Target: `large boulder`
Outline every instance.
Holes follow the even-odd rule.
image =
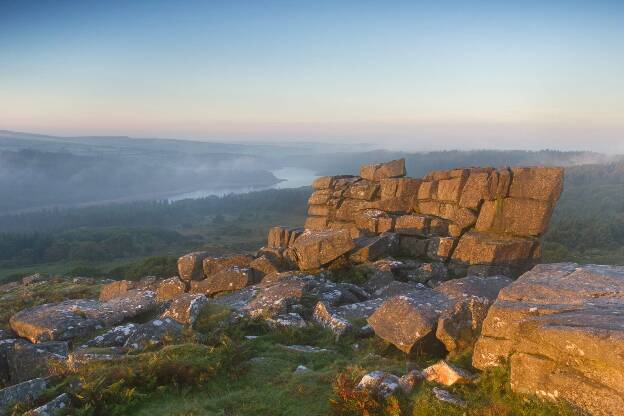
[[[127,280],[119,280],[103,285],[100,291],[99,300],[104,302],[112,299],[118,297],[123,296],[130,290],[134,288],[134,283]]]
[[[349,256],[349,258],[352,262],[361,263],[370,262],[386,256],[393,255],[399,246],[399,236],[393,233],[385,233],[381,235],[373,237],[362,237],[354,240],[356,247]]]
[[[159,306],[154,292],[133,289],[127,292],[125,296],[114,298],[106,302],[101,302],[94,300],[69,300],[58,303],[41,305],[25,309],[17,313],[10,318],[10,326],[16,334],[35,343],[58,340],[66,341],[87,336],[96,331],[108,326],[112,326],[141,314],[155,311]]]
[[[327,264],[352,250],[355,246],[350,234],[347,230],[336,230],[314,231],[306,230],[294,243],[292,247],[298,265],[301,270],[308,270],[317,269]]]
[[[624,407],[624,369],[621,362],[624,355],[624,266],[603,266],[563,263],[538,265],[501,291],[483,323],[482,333],[475,346],[473,366],[483,369],[509,361],[511,365],[511,386],[515,391],[539,395],[551,399],[564,399],[592,414],[601,415],[619,415]]]
[[[17,313],[10,318],[10,325],[14,332],[20,336],[29,340],[34,343],[56,340],[70,340],[74,338],[86,336],[98,329],[103,328],[103,323],[98,317],[98,313],[101,303],[94,300],[69,300],[60,303],[43,305],[25,309]]]
[[[250,285],[256,282],[256,275],[252,269],[248,268],[243,268],[236,266],[230,266],[219,270],[215,273],[207,276],[206,279],[199,281],[192,281],[190,292],[197,294],[213,295],[222,292],[238,290]]]
[[[203,269],[203,260],[209,256],[209,252],[194,252],[185,255],[179,258],[177,263],[178,269],[178,274],[181,279],[185,281],[200,280],[204,278]]]
[[[431,333],[435,331],[438,317],[441,311],[449,306],[449,302],[447,297],[439,293],[423,288],[386,300],[367,320],[373,329],[376,335],[389,342],[406,353],[410,352],[416,343]]]
[[[433,289],[420,285],[416,285],[402,294],[385,300],[367,320],[376,334],[408,354],[418,344],[429,340],[434,337],[443,344],[448,351],[458,351],[472,345],[479,333],[486,311],[501,289],[510,283],[510,279],[503,277],[484,278],[475,276],[443,282]]]
[[[164,280],[159,283],[156,292],[156,297],[159,302],[164,302],[173,299],[186,291],[186,284],[182,281],[176,276]]]
[[[236,268],[240,269],[247,268],[254,259],[251,255],[239,254],[238,255],[234,255],[222,257],[208,257],[203,260],[203,268],[204,276],[207,278],[220,272],[227,269]]]
[[[526,261],[532,259],[533,254],[538,245],[537,241],[529,238],[515,237],[470,231],[461,237],[452,255],[453,260],[471,265],[480,264],[521,264]]]
[[[207,304],[208,300],[204,295],[200,294],[183,293],[173,299],[162,315],[163,318],[170,318],[181,324],[189,325],[193,325],[202,309]]]
[[[25,342],[17,342],[13,344],[13,349],[7,355],[7,361],[11,383],[18,383],[39,377],[46,377],[52,374],[55,363],[60,363],[64,361],[68,354],[68,343],[61,341],[52,341],[36,344],[36,345]]]
[[[0,415],[4,416],[8,414],[12,405],[19,403],[26,403],[33,402],[43,395],[48,386],[48,382],[42,378],[38,378],[26,381],[0,390]]]
[[[378,164],[364,165],[360,167],[360,176],[364,179],[371,181],[380,181],[381,179],[402,177],[406,175],[405,164],[405,159],[400,159]]]

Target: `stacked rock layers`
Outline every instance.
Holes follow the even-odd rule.
[[[480,168],[465,168],[431,172],[421,179],[406,177],[405,164],[403,159],[381,164],[361,166],[360,176],[328,176],[319,178],[313,182],[314,192],[309,199],[308,217],[304,227],[309,230],[348,230],[352,238],[380,235],[387,232],[394,232],[400,236],[400,249],[406,255],[447,262],[458,270],[458,274],[498,274],[517,275],[530,267],[540,256],[539,238],[546,232],[552,213],[563,187],[563,169],[554,167]]]

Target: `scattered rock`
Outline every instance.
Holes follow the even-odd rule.
[[[301,270],[307,270],[316,269],[327,264],[353,249],[355,246],[348,231],[344,230],[312,231],[307,230],[292,245],[298,265]]]
[[[405,394],[409,394],[413,390],[415,386],[421,383],[424,378],[423,374],[420,370],[412,370],[400,378],[398,383],[400,387]]]
[[[435,364],[423,370],[422,374],[426,380],[438,383],[446,386],[450,386],[457,383],[462,384],[470,383],[475,378],[472,374],[465,370],[450,364],[443,359]]]
[[[361,380],[355,388],[368,391],[373,395],[383,399],[386,399],[395,393],[395,392],[400,386],[400,381],[398,377],[392,374],[381,371],[373,371],[373,372],[366,374]]]
[[[303,353],[312,353],[331,352],[330,350],[322,348],[312,346],[308,345],[284,345],[283,348],[293,351]]]
[[[500,277],[490,279],[473,276],[445,282],[433,289],[421,287],[385,300],[368,319],[376,334],[382,338],[392,343],[404,352],[409,353],[416,344],[432,333],[439,337],[449,351],[468,346],[475,340],[487,309],[499,290],[512,280]]]
[[[238,269],[240,270],[249,268],[251,263],[254,259],[251,255],[240,254],[238,255],[234,255],[222,257],[208,257],[203,260],[203,270],[205,278],[210,278],[211,276],[227,270]]]
[[[170,304],[161,316],[165,318],[169,317],[181,324],[193,326],[202,308],[207,304],[208,300],[204,295],[198,294],[183,293],[172,300]]]
[[[101,289],[99,299],[104,302],[120,296],[125,296],[129,290],[134,288],[133,283],[126,280],[121,280],[117,281],[114,281],[105,285]]]
[[[164,342],[169,340],[173,341],[182,337],[184,327],[172,319],[168,318],[162,319],[155,319],[142,325],[135,331],[131,332],[124,345],[127,348],[131,350],[142,350],[149,347],[162,346]]]
[[[446,390],[437,387],[433,387],[432,391],[434,395],[439,401],[451,404],[458,407],[465,408],[467,407],[467,403]]]
[[[0,390],[0,415],[6,415],[13,404],[20,403],[26,403],[35,401],[44,393],[48,386],[46,380],[42,378],[38,378],[10,386]]]
[[[294,371],[295,374],[298,374],[307,373],[311,371],[310,369],[302,365],[298,365],[296,369]]]
[[[307,323],[301,316],[299,313],[291,312],[277,315],[271,318],[264,319],[270,326],[276,328],[303,328],[307,327]]]
[[[11,383],[19,383],[28,380],[40,377],[46,377],[52,374],[54,363],[64,362],[68,354],[68,342],[56,341],[34,344],[23,342],[15,342],[11,351],[7,352],[7,361]]]
[[[164,302],[175,298],[186,291],[186,287],[185,283],[176,276],[166,279],[159,283],[156,292],[156,298],[158,302]]]
[[[352,329],[352,325],[347,320],[340,317],[324,302],[318,302],[315,307],[313,312],[312,319],[322,326],[329,329],[338,337],[340,337],[348,331]]]
[[[203,265],[203,260],[209,256],[209,252],[193,252],[183,256],[178,259],[178,272],[180,279],[184,281],[201,280],[204,278]]]
[[[255,273],[249,268],[240,268],[237,266],[229,266],[214,273],[210,275],[204,280],[191,282],[191,287],[190,292],[197,294],[213,295],[221,292],[239,290],[256,282]]]
[[[57,414],[67,408],[71,405],[71,398],[67,393],[63,393],[55,398],[49,402],[41,406],[29,411],[25,413],[25,416],[52,416]]]
[[[109,347],[120,347],[124,346],[129,336],[139,330],[140,324],[128,323],[128,324],[117,326],[102,334],[88,341],[82,346],[83,348],[92,347],[100,348]]]
[[[50,279],[50,276],[46,274],[39,273],[35,273],[35,274],[28,276],[22,278],[22,285],[26,286],[46,281]]]

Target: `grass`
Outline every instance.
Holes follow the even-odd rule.
[[[181,416],[202,415],[247,416],[270,415],[274,416],[299,415],[423,415],[534,416],[575,415],[566,405],[536,401],[511,393],[508,382],[508,370],[504,368],[483,372],[475,384],[447,388],[470,404],[467,410],[436,401],[431,392],[432,384],[423,383],[409,396],[400,395],[387,402],[381,402],[354,389],[361,376],[369,371],[381,369],[401,375],[414,366],[422,368],[436,361],[439,357],[424,355],[406,355],[378,338],[357,339],[352,335],[335,342],[332,332],[316,327],[292,330],[272,330],[260,321],[244,320],[229,325],[229,312],[226,308],[211,306],[202,312],[195,329],[202,333],[201,342],[167,346],[157,351],[146,351],[113,363],[95,363],[76,371],[66,371],[62,378],[64,384],[73,379],[81,380],[81,388],[75,393],[76,415],[128,415],[151,416],[177,415]],[[294,344],[311,345],[328,350],[316,353],[303,353],[283,348]],[[459,354],[453,358],[453,362],[468,368],[470,354]],[[310,370],[299,373],[293,372],[301,364]]]

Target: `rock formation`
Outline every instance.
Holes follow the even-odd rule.
[[[510,361],[512,389],[553,399],[562,398],[596,415],[616,415],[624,406],[624,374],[621,363],[624,352],[624,267],[578,266],[574,264],[538,265],[514,282],[514,278],[532,267],[540,255],[540,240],[564,185],[562,168],[470,168],[431,172],[421,179],[407,177],[403,159],[361,167],[360,176],[324,176],[314,181],[305,228],[272,227],[265,245],[257,253],[215,257],[199,250],[178,259],[178,275],[167,279],[146,277],[137,282],[117,281],[104,285],[98,299],[77,299],[36,306],[18,312],[10,318],[11,331],[0,331],[0,381],[9,386],[0,391],[0,415],[15,399],[38,397],[56,361],[77,368],[93,360],[111,361],[125,354],[197,337],[193,327],[204,307],[223,309],[228,324],[244,319],[263,320],[271,328],[300,328],[315,324],[329,329],[335,336],[380,337],[406,353],[424,350],[446,354],[474,349],[473,366],[482,369]],[[400,388],[406,393],[423,380],[442,385],[471,382],[473,375],[442,360],[424,370],[412,370],[401,377],[380,370],[364,376],[358,388],[374,391],[377,397],[387,398]],[[465,401],[436,386],[433,390],[436,399],[465,408]],[[41,408],[40,413],[69,405],[67,396],[60,395]],[[34,275],[24,279],[23,285],[42,285],[46,276]],[[348,283],[339,276],[342,271],[357,276],[359,284]],[[313,347],[290,345],[306,351]]]
[[[539,265],[502,290],[484,322],[481,336],[476,344],[473,357],[473,366],[483,369],[509,361],[511,366],[511,386],[515,391],[533,394],[549,399],[564,399],[596,415],[621,415],[624,408],[624,369],[622,362],[624,355],[624,266],[601,266],[564,263]]]
[[[374,236],[389,232],[398,233],[402,251],[409,255],[447,263],[457,276],[469,274],[489,275],[502,273],[516,276],[529,268],[540,257],[539,238],[547,229],[548,223],[563,186],[563,170],[559,168],[531,167],[527,168],[470,168],[431,172],[421,179],[405,177],[404,160],[398,160],[382,164],[362,166],[359,176],[336,176],[319,178],[313,184],[314,192],[309,199],[309,208],[305,228],[311,230],[348,230],[353,237]]]

